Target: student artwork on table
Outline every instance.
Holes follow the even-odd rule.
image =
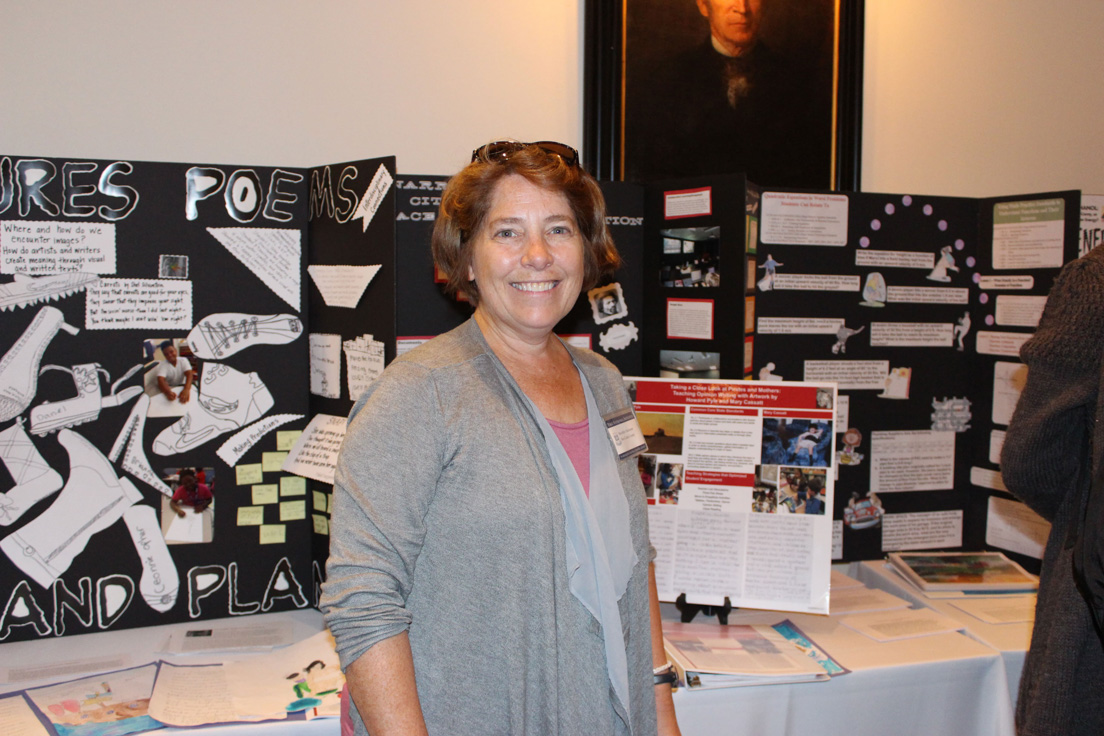
[[[828,614],[836,460],[832,450],[835,392],[831,385],[695,379],[635,378],[625,379],[647,448],[637,461],[648,498],[651,541],[658,553],[655,562],[660,600],[706,605],[725,605]]]
[[[314,492],[329,495],[281,468],[310,415],[313,366],[307,268],[312,253],[329,254],[330,242],[344,238],[393,246],[391,217],[373,217],[389,200],[391,159],[344,164],[338,182],[317,170],[1,156],[0,172],[0,642],[304,607],[314,602],[318,576],[315,543],[330,507],[307,509]],[[382,347],[357,340],[374,321],[348,308],[359,331],[343,324],[327,357],[326,396],[342,399],[340,337],[347,337],[358,392],[382,369]],[[386,252],[353,258],[352,272],[318,278],[343,305],[368,301],[374,274],[391,263]],[[374,299],[394,299],[386,287]]]

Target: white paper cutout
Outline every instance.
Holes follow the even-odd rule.
[[[355,401],[384,370],[384,343],[373,339],[372,335],[366,334],[351,340],[343,341],[343,345],[347,369],[348,394],[351,400]]]
[[[42,356],[47,346],[61,328],[73,335],[80,331],[65,322],[63,313],[59,309],[49,306],[43,306],[29,325],[0,361],[0,422],[5,422],[19,415],[29,406],[37,390],[37,380]]]
[[[21,419],[0,433],[0,458],[17,485],[0,495],[0,526],[7,526],[19,519],[26,510],[62,487],[63,481],[60,475],[47,464],[23,428]]]
[[[340,335],[311,333],[309,337],[310,375],[310,393],[329,398],[340,398],[340,389],[341,339]]]
[[[94,223],[51,221],[0,221],[0,274],[22,273],[37,276],[76,271],[99,274],[111,274],[116,272],[116,258],[115,225],[110,223]]]
[[[23,307],[43,301],[54,300],[71,295],[77,291],[82,291],[99,281],[99,277],[93,274],[72,272],[49,276],[34,277],[16,272],[14,281],[0,285],[0,311]]]
[[[623,349],[636,340],[638,336],[638,329],[633,321],[631,321],[626,324],[620,324],[611,326],[606,332],[600,335],[599,343],[605,353],[611,350],[619,350]]]
[[[153,448],[157,454],[165,456],[184,452],[199,446],[220,435],[239,428],[263,416],[274,405],[274,400],[267,388],[256,373],[243,373],[227,365],[209,362],[203,365],[200,394],[186,405],[185,414],[181,419],[161,432],[154,441]]]
[[[110,382],[110,374],[97,363],[75,365],[71,369],[53,365],[46,365],[41,368],[40,374],[49,370],[58,370],[69,373],[73,379],[77,395],[73,398],[52,402],[44,402],[30,410],[31,433],[40,436],[65,428],[87,423],[98,419],[101,409],[119,407],[144,392],[141,386],[130,386],[118,392],[118,386],[140,370],[143,364],[137,364],[111,385],[111,392],[105,396],[101,393],[100,376],[101,372]]]
[[[384,165],[380,164],[372,180],[360,201],[351,219],[362,218],[362,232],[366,230],[377,211],[393,182],[393,178]]]
[[[107,330],[115,329],[181,330],[188,329],[192,326],[192,282],[182,280],[113,278],[101,280],[87,289],[85,323],[87,329]]]
[[[265,435],[274,429],[292,421],[304,418],[303,414],[277,414],[268,417],[245,428],[234,434],[222,444],[216,453],[228,466],[232,467],[236,466],[242,455],[250,449]]]
[[[144,451],[142,443],[146,418],[151,399],[148,395],[143,394],[134,405],[126,423],[117,438],[108,456],[112,462],[117,462],[124,445],[126,449],[122,464],[123,469],[165,496],[171,498],[173,492],[153,470]]]
[[[147,604],[154,610],[162,613],[171,609],[176,601],[179,589],[179,575],[161,531],[156,512],[152,507],[138,504],[131,507],[122,515],[142,564],[143,573],[139,583],[139,591]]]
[[[309,265],[307,270],[312,280],[322,295],[327,306],[333,307],[356,308],[365,290],[380,269],[380,265],[357,266],[345,265],[326,266],[322,265]]]
[[[119,478],[106,457],[85,438],[68,429],[58,432],[58,441],[69,453],[70,471],[65,486],[49,508],[30,522],[0,541],[0,548],[18,568],[44,588],[49,588],[83,550],[91,536],[117,521],[129,506],[142,500],[142,494],[125,478]]]
[[[231,227],[225,228],[210,228],[206,230],[275,293],[296,311],[300,311],[300,275],[302,250],[300,230],[291,229]]]
[[[303,326],[299,318],[291,314],[261,315],[238,313],[218,313],[206,316],[192,329],[187,338],[187,344],[196,356],[207,359],[221,360],[254,345],[266,344],[281,345],[294,341],[303,333]]]
[[[283,464],[283,471],[333,485],[334,480],[334,466],[345,434],[347,421],[345,417],[317,413],[311,420],[289,453]]]

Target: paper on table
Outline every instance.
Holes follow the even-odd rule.
[[[286,718],[286,712],[281,709],[262,714],[251,714],[240,709],[236,701],[235,692],[240,684],[231,677],[225,665],[184,666],[162,663],[153,692],[149,708],[150,714],[159,721],[168,725],[186,727],[220,723],[282,719]],[[246,702],[247,708],[253,704]]]
[[[881,590],[862,587],[852,587],[831,591],[831,610],[833,615],[843,615],[866,612],[894,610],[909,607],[910,603],[903,599]]]
[[[213,651],[263,649],[289,645],[293,640],[293,628],[290,621],[278,621],[270,623],[251,623],[247,626],[240,625],[234,626],[213,624],[173,632],[168,639],[165,651],[176,654],[207,653]]]
[[[844,588],[863,587],[862,582],[845,574],[834,568],[832,568],[830,576],[830,589],[834,592]]]
[[[975,599],[950,601],[952,605],[986,623],[993,624],[1019,623],[1033,621],[1035,615],[1036,595],[1019,595]]]
[[[149,710],[157,665],[150,664],[135,668],[97,675],[26,691],[26,695],[49,720],[59,733],[83,733],[72,728],[72,724],[100,723],[96,733],[113,733],[124,734],[151,730],[158,727]]]
[[[292,712],[325,707],[326,703],[336,701],[344,681],[332,637],[328,631],[323,631],[290,647],[261,656],[242,659],[225,665],[228,679],[234,683],[236,707],[245,712],[265,712],[275,709]]]
[[[49,732],[38,719],[31,707],[21,694],[0,699],[0,721],[4,726],[5,736],[50,736]]]
[[[890,641],[951,632],[963,629],[964,625],[951,618],[927,609],[902,609],[898,610],[854,614],[838,618],[842,624],[877,641]]]

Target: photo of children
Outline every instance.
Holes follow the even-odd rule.
[[[638,469],[645,492],[646,498],[653,502],[655,498],[657,464],[655,455],[645,454],[638,455]]]
[[[763,464],[815,467],[828,467],[833,441],[832,421],[819,419],[783,418],[768,417],[763,420],[761,460]]]
[[[718,253],[720,241],[720,228],[716,226],[681,228],[661,231],[662,239],[662,255],[661,284],[666,287],[708,287],[720,285]]]
[[[162,498],[161,518],[162,530],[167,544],[209,543],[213,538],[213,531],[215,472],[213,467],[164,468],[163,479],[173,491],[171,498]]]
[[[677,504],[682,482],[683,467],[682,463],[660,463],[657,481],[659,495],[658,502],[662,504]]]
[[[826,470],[795,467],[784,467],[779,469],[779,498],[778,507],[780,512],[814,515],[823,515],[825,511],[825,490]]]
[[[778,466],[772,465],[762,465],[756,467],[756,478],[753,492],[752,507],[752,513],[775,513],[778,505]]]

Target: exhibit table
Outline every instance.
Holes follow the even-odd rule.
[[[900,577],[884,560],[851,563],[848,573],[869,587],[880,589],[906,599],[918,606],[924,606],[955,619],[963,624],[968,635],[1000,652],[1004,662],[1011,702],[1015,704],[1027,649],[1031,640],[1032,621],[995,624],[985,622],[954,605],[954,598],[933,598],[917,590]],[[1034,602],[1035,594],[1021,596],[1007,596],[1012,598]]]
[[[957,632],[889,642],[877,642],[842,625],[837,618],[830,616],[732,611],[729,624],[774,623],[787,617],[850,672],[827,681],[792,685],[774,685],[693,691],[684,688],[675,693],[675,704],[683,736],[729,733],[765,736],[816,734],[820,736],[929,736],[933,734],[954,734],[958,736],[1014,736],[1014,726],[1003,661],[998,652],[981,642]],[[674,607],[663,603],[664,619],[678,617]]]

